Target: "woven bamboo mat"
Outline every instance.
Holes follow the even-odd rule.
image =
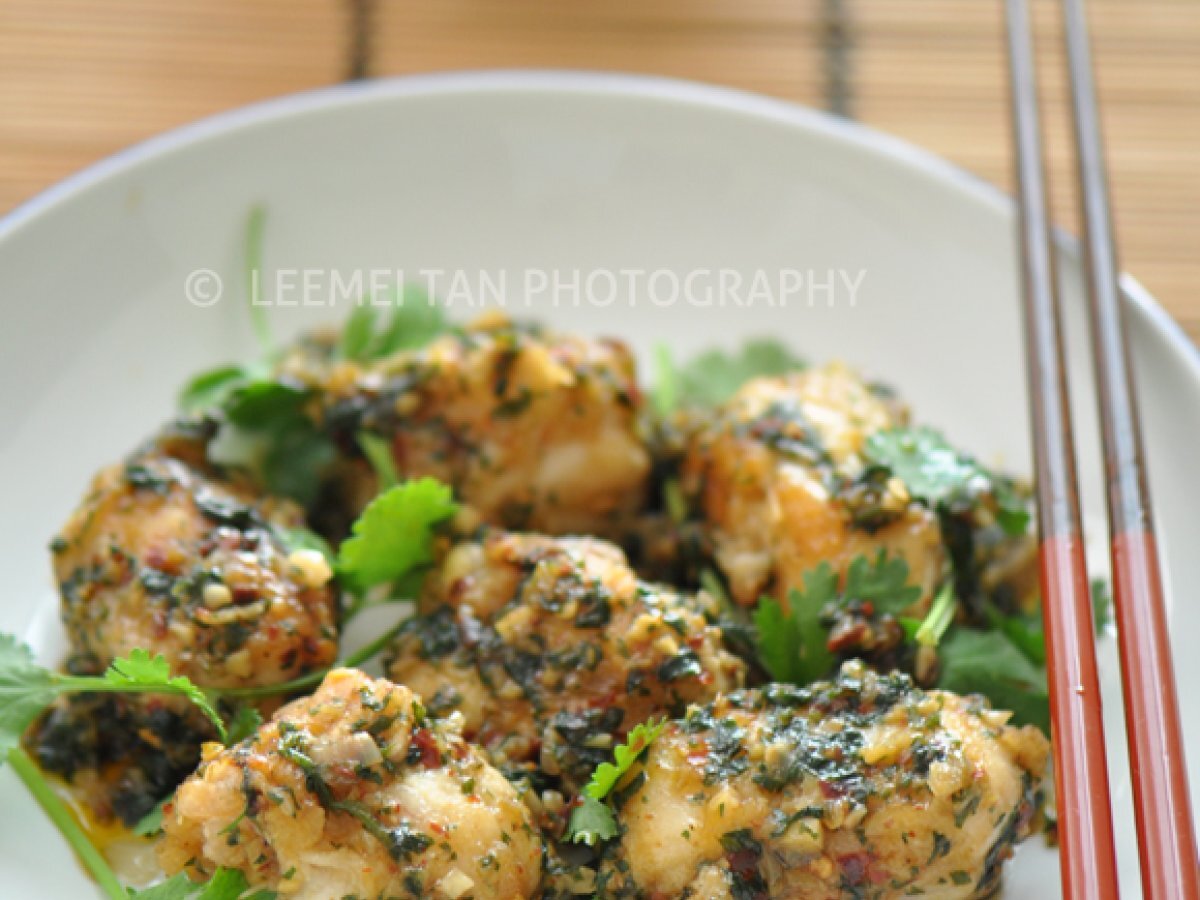
[[[147,136],[204,115],[267,97],[360,76],[465,68],[551,66],[648,72],[730,85],[837,109],[931,149],[1006,188],[1010,182],[999,2],[990,0],[337,0],[0,0],[0,210],[6,210],[87,163]],[[1200,337],[1200,165],[1200,4],[1193,0],[1091,0],[1124,261],[1191,333]],[[1075,224],[1067,111],[1053,0],[1035,0],[1042,44],[1056,215],[1067,226]]]

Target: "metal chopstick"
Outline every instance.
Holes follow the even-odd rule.
[[[1039,534],[1041,543],[1040,568],[1051,705],[1063,895],[1071,900],[1105,900],[1118,897],[1110,798],[1094,642],[1092,609],[1081,532],[1073,440],[1044,170],[1032,34],[1027,0],[1005,0],[1013,137],[1018,179],[1018,238],[1021,257],[1026,361],[1034,450]]]
[[[1150,900],[1200,900],[1200,874],[1164,601],[1129,350],[1124,331],[1119,272],[1086,16],[1083,0],[1061,0],[1071,89],[1093,350],[1105,460],[1115,608],[1123,679],[1125,714],[1144,896]]]

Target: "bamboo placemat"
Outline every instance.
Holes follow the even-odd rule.
[[[924,146],[1003,186],[1010,183],[998,0],[407,0],[0,0],[0,210],[6,210],[72,171],[137,140],[204,115],[267,97],[339,81],[352,76],[488,67],[570,67],[655,73],[736,86],[814,105],[832,107]],[[1190,0],[1090,0],[1125,265],[1158,296],[1195,339],[1200,337],[1200,251],[1200,3]],[[1056,213],[1068,227],[1075,223],[1066,102],[1053,0],[1036,0],[1042,44]]]

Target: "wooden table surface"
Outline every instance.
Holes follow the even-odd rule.
[[[133,142],[196,118],[263,98],[363,76],[488,67],[569,67],[654,73],[730,85],[819,106],[832,107],[932,150],[1007,188],[1010,178],[999,0],[387,0],[0,0],[0,212],[81,167]],[[1090,0],[1124,262],[1198,340],[1200,337],[1200,147],[1200,3],[1195,0]],[[1056,216],[1070,228],[1075,222],[1067,109],[1054,0],[1034,0],[1042,47]]]

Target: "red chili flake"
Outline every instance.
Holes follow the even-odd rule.
[[[437,768],[442,764],[435,738],[428,729],[419,729],[413,732],[412,742],[419,750],[421,764],[427,769]]]
[[[831,653],[836,653],[861,646],[864,642],[869,630],[867,624],[862,621],[856,621],[852,623],[843,625],[833,631],[826,643],[827,648]]]
[[[242,548],[242,541],[243,537],[242,533],[234,529],[226,527],[222,527],[216,532],[217,540],[222,549],[230,551],[235,551]]]
[[[430,831],[441,836],[444,836],[448,834],[448,830],[445,825],[437,822],[429,822],[428,827]]]
[[[726,858],[732,871],[739,875],[744,876],[756,871],[759,854],[751,849],[742,849],[727,854]]]
[[[872,854],[864,850],[842,856],[837,859],[843,875],[843,882],[849,886],[860,886],[868,883],[877,884],[888,881],[890,876],[886,869],[880,867]]]
[[[706,764],[709,753],[708,747],[706,741],[700,740],[697,745],[690,750],[686,757],[687,762],[693,766],[702,766]]]
[[[830,782],[824,781],[820,781],[819,786],[822,796],[827,799],[834,799],[842,797],[844,793],[840,785]]]
[[[613,689],[603,695],[590,699],[587,705],[591,708],[606,708],[614,706],[621,697],[618,691]]]
[[[841,870],[843,882],[849,886],[860,886],[868,880],[868,870],[872,859],[866,851],[858,851],[853,853],[844,855],[838,857],[838,864]]]

